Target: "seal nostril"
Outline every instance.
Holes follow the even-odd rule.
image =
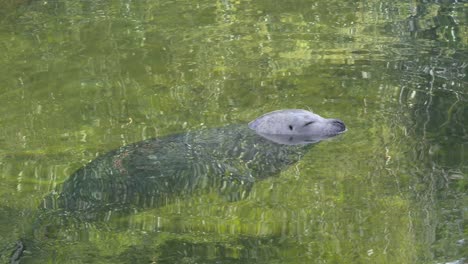
[[[332,121],[333,124],[340,128],[341,131],[345,131],[346,129],[346,127],[343,121],[336,119]]]

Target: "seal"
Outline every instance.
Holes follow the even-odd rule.
[[[190,132],[151,139],[124,146],[101,156],[78,170],[66,180],[56,193],[45,198],[43,208],[58,208],[71,212],[78,212],[79,216],[91,219],[117,211],[134,211],[143,208],[160,206],[162,201],[166,202],[172,198],[192,193],[196,190],[203,189],[217,190],[229,200],[234,200],[244,197],[255,181],[276,175],[286,167],[298,161],[310,148],[311,144],[337,135],[346,131],[346,127],[341,120],[324,118],[309,111],[297,109],[287,109],[267,113],[254,120],[247,125],[230,125],[223,127]]]
[[[297,109],[287,109],[267,113],[247,124],[229,125],[222,127],[189,132],[150,139],[124,146],[100,156],[75,172],[54,192],[46,196],[41,204],[37,221],[33,224],[32,237],[38,229],[55,230],[47,227],[56,224],[60,228],[64,222],[86,223],[97,220],[109,220],[109,218],[132,213],[147,208],[162,206],[177,197],[191,195],[196,191],[205,190],[217,192],[229,201],[245,198],[255,182],[278,174],[287,167],[301,159],[309,150],[313,144],[345,132],[347,128],[341,120],[324,118],[309,111]],[[24,242],[18,242],[11,258],[11,263],[17,263],[25,247]]]

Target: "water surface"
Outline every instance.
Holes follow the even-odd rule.
[[[162,207],[137,212],[121,218],[87,223],[68,223],[66,215],[55,220],[64,222],[55,230],[36,229],[32,245],[24,254],[22,263],[442,263],[468,257],[468,162],[467,22],[467,5],[458,1],[258,1],[90,1],[64,0],[42,1],[0,0],[4,8],[0,13],[0,250],[4,263],[14,242],[30,233],[41,200],[79,168],[98,156],[118,147],[149,138],[249,121],[266,112],[284,108],[310,109],[325,117],[336,117],[345,121],[349,131],[337,139],[319,143],[298,163],[278,175],[256,183],[247,198],[228,202],[213,191],[177,199]]]

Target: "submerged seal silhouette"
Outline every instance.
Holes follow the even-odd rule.
[[[218,189],[230,199],[238,199],[245,195],[255,181],[264,178],[278,174],[281,170],[300,159],[308,149],[311,143],[316,143],[324,139],[335,136],[347,130],[344,123],[337,119],[327,119],[306,110],[287,109],[268,113],[245,125],[230,125],[224,127],[191,132],[146,140],[125,146],[99,157],[73,174],[63,184],[57,195],[48,196],[44,201],[43,208],[58,208],[68,211],[78,211],[81,217],[95,218],[98,214],[120,211],[134,210],[140,208],[157,206],[169,198],[182,194],[188,194],[199,188]]]
[[[205,189],[218,191],[221,195],[229,200],[237,200],[246,196],[255,181],[277,175],[280,171],[301,159],[313,143],[335,136],[346,131],[346,127],[342,121],[337,119],[327,119],[306,110],[288,109],[267,113],[247,124],[234,125],[185,133],[150,139],[124,146],[100,156],[75,172],[53,193],[44,198],[40,209],[54,212],[58,215],[72,217],[86,222],[91,220],[108,219],[110,216],[135,212],[141,209],[160,206],[178,196],[191,194],[196,190]],[[46,218],[55,215],[47,213],[35,226],[47,225],[55,221]],[[18,259],[24,247],[20,240],[13,255],[14,259]]]

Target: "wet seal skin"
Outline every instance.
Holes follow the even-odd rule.
[[[76,171],[55,191],[44,198],[39,211],[37,220],[31,233],[34,234],[37,227],[43,228],[54,223],[52,216],[59,215],[85,222],[108,219],[114,217],[164,205],[176,197],[190,195],[199,190],[214,190],[230,202],[246,197],[254,183],[265,178],[276,176],[283,170],[301,159],[309,150],[313,144],[340,134],[346,131],[346,125],[340,119],[327,119],[306,110],[294,109],[286,109],[271,112],[263,115],[248,124],[229,125],[222,127],[189,132],[150,139],[124,146],[102,155]],[[23,239],[18,242],[11,256],[11,263],[19,263],[22,254],[27,245]]]
[[[275,142],[281,144],[291,145],[315,143],[328,138],[346,132],[346,127],[344,122],[339,119],[327,119],[308,111],[300,109],[285,109],[271,112],[263,115],[248,124],[249,128],[257,132],[258,134]]]

